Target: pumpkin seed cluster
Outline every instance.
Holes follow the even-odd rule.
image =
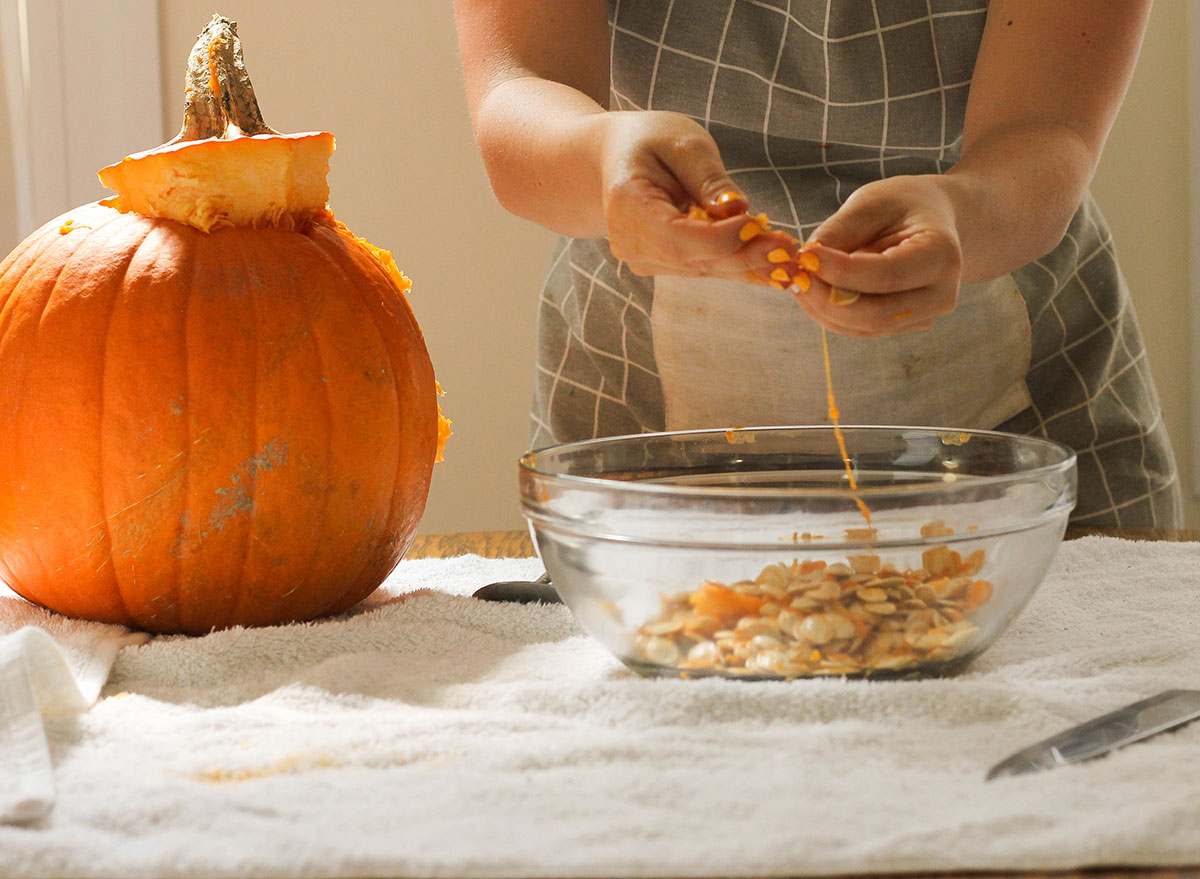
[[[727,584],[711,581],[694,590],[664,597],[659,617],[640,627],[633,639],[634,657],[650,664],[706,674],[782,677],[865,674],[875,670],[895,670],[954,659],[970,649],[980,630],[970,617],[993,596],[992,583],[975,577],[986,560],[982,548],[964,557],[944,544],[924,551],[921,568],[901,570],[872,554],[850,556],[844,562],[796,561],[768,565],[754,578]]]

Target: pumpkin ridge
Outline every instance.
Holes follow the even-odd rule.
[[[0,352],[3,352],[3,343],[12,325],[15,304],[19,299],[23,284],[28,283],[31,289],[40,289],[44,296],[35,321],[28,331],[32,340],[26,347],[40,346],[40,337],[47,312],[58,291],[59,283],[67,269],[75,266],[82,251],[82,242],[71,251],[70,255],[55,266],[53,280],[41,277],[38,267],[56,248],[62,238],[54,229],[62,223],[60,217],[46,223],[32,236],[37,244],[44,244],[24,266],[23,270],[12,281],[0,316],[4,319],[0,331]],[[22,380],[18,389],[10,423],[5,427],[10,431],[20,422],[27,393],[26,370],[22,370]],[[46,582],[51,579],[51,570],[39,544],[26,542],[26,551],[31,551],[42,572],[41,581]],[[20,586],[26,591],[17,591],[18,579],[12,570],[6,580],[18,593],[37,604],[44,604],[39,598],[33,596],[38,590]],[[0,285],[4,285],[9,273],[21,262],[15,259],[8,262],[4,276],[0,278]],[[101,225],[115,221],[119,215],[110,215]]]
[[[292,595],[304,597],[307,591],[304,587],[312,583],[318,573],[317,562],[325,548],[325,542],[331,538],[322,527],[320,540],[313,541],[303,576],[291,585],[289,591],[280,595],[280,615],[292,619],[300,618],[295,612],[297,599],[286,600]],[[334,418],[331,398],[332,390],[327,382],[321,382],[322,396],[326,430],[323,444],[325,473],[332,471]],[[327,360],[322,352],[315,316],[308,310],[300,309],[307,319],[308,334],[314,354],[322,375],[326,374],[325,365]],[[279,291],[280,295],[300,300],[299,291],[305,285],[306,277],[294,273],[290,278],[289,289]],[[324,492],[317,512],[322,523],[328,520],[330,493]],[[306,236],[300,235],[295,241],[307,240]]]
[[[45,297],[41,305],[35,327],[31,330],[36,340],[35,344],[40,348],[42,331],[47,313],[59,290],[59,284],[67,270],[77,265],[83,252],[82,247],[75,247],[66,260],[59,263],[55,268],[54,281],[48,284],[41,282],[35,286],[45,286]],[[55,242],[51,236],[49,244],[37,257],[22,276],[21,280],[28,276],[42,259],[55,248]],[[22,381],[14,416],[13,424],[20,423],[21,412],[26,396],[26,382]],[[43,572],[43,579],[48,580],[52,577],[50,569],[39,547],[35,546],[34,553]],[[21,284],[19,280],[13,287],[14,297]],[[42,228],[47,229],[56,221],[52,221]],[[48,232],[47,237],[57,233]],[[103,500],[100,506],[103,510]]]
[[[327,381],[322,381],[322,397],[326,428],[324,445],[326,473],[332,470],[333,456],[334,408],[331,395],[332,391]],[[327,359],[323,353],[318,325],[314,315],[308,314],[309,319],[308,326],[314,352],[322,375],[327,375],[326,365]],[[308,567],[310,571],[315,571],[315,561],[320,557],[324,541],[331,539],[322,527],[322,539],[314,543]],[[321,503],[320,514],[322,523],[328,520],[330,499],[330,492],[324,492]],[[301,285],[301,279],[293,275],[292,282],[293,291]]]
[[[14,405],[10,423],[5,427],[11,434],[20,423],[22,411],[26,396],[25,388],[26,384],[23,373],[22,380],[16,389]],[[34,328],[29,331],[35,335],[40,329],[47,308],[59,278],[66,267],[66,262],[58,267],[53,283],[46,289]],[[5,578],[7,584],[24,597],[37,604],[42,604],[35,595],[37,590],[30,590],[21,583],[5,562],[4,566],[9,572],[9,576]],[[27,541],[26,551],[31,551],[41,570],[41,580],[46,583],[50,578],[50,570],[40,546],[35,543],[30,546]],[[20,285],[28,270],[13,284],[10,300],[15,302]],[[11,326],[11,311],[9,311],[10,318],[0,333],[0,351],[2,351],[4,338]],[[30,263],[30,268],[40,258],[42,253]]]
[[[44,296],[34,325],[29,331],[35,339],[40,335],[46,313],[57,289],[58,284],[63,274],[78,254],[77,248],[67,259],[56,266],[53,282],[47,284],[43,281],[30,285],[44,289]],[[27,370],[22,370],[22,379],[15,395],[16,400],[8,430],[10,431],[21,422],[22,411],[27,394],[25,376]],[[49,243],[29,264],[25,271],[12,285],[11,301],[16,301],[21,284],[44,256],[53,249],[54,242],[51,238]],[[51,579],[50,569],[39,544],[26,542],[26,551],[31,551],[42,572],[41,580],[45,582]],[[36,596],[37,589],[17,593],[38,604],[45,606]],[[5,581],[17,591],[18,582],[16,576]],[[5,335],[11,324],[11,319],[4,329]],[[48,223],[41,228],[46,229],[52,224]],[[0,343],[4,339],[0,335]]]
[[[174,574],[172,584],[177,623],[174,628],[161,630],[200,634],[218,627],[212,624],[214,604],[223,603],[223,596],[229,592],[229,584],[215,581],[202,582],[207,541],[213,539],[205,536],[206,522],[202,520],[211,486],[193,465],[193,447],[212,430],[209,424],[193,434],[198,399],[203,400],[207,380],[203,357],[207,326],[211,318],[201,306],[210,294],[213,281],[203,277],[202,267],[214,262],[210,251],[220,248],[222,260],[228,257],[229,248],[214,244],[213,236],[185,227],[183,233],[189,236],[191,245],[187,250],[190,262],[188,282],[183,289],[184,314],[182,323],[183,371],[184,391],[181,417],[186,418],[184,460],[187,464],[175,542],[178,548],[171,551]],[[211,603],[196,603],[193,594],[198,589],[215,598]],[[231,411],[229,422],[233,422],[234,416]]]
[[[408,295],[412,288],[412,282],[399,268],[391,251],[380,248],[350,230],[347,226],[336,219],[332,212],[327,210],[322,222],[313,222],[312,227],[324,226],[337,238],[350,241],[371,258],[370,263],[390,281],[410,314],[416,333],[424,345],[424,335]],[[451,420],[445,417],[436,398],[445,395],[434,375],[435,399],[438,430],[434,454],[434,464],[442,462],[444,447],[451,434]],[[396,317],[385,304],[384,308],[391,317]]]
[[[253,371],[250,381],[252,423],[250,447],[252,456],[259,454],[260,444],[260,376],[259,364],[262,353],[260,285],[247,284],[243,283],[243,289],[250,296],[254,318],[254,351],[250,361]],[[246,584],[247,570],[254,530],[253,516],[240,535],[242,561],[238,568],[238,580],[235,588],[236,598],[232,604],[233,610],[219,628],[229,628],[238,619],[244,618],[242,612],[247,595]],[[235,239],[238,252],[238,257],[244,269],[249,269],[244,240],[239,236],[228,235],[224,237]],[[251,483],[248,491],[253,509],[258,481],[257,468],[250,472]],[[238,517],[234,515],[230,521],[235,524]],[[243,277],[250,272],[243,272]]]
[[[3,288],[4,280],[12,269],[23,260],[27,270],[44,252],[46,248],[52,245],[61,236],[51,234],[51,229],[62,224],[70,215],[93,206],[85,205],[73,209],[43,224],[32,232],[22,243],[27,246],[12,249],[0,262],[0,288]],[[38,246],[36,254],[29,252]],[[105,222],[114,219],[110,217]]]
[[[359,265],[370,265],[370,270],[378,279],[382,288],[395,294],[400,308],[396,309],[385,298],[373,304],[362,289],[355,289],[367,309],[376,319],[406,326],[416,335],[427,356],[423,333],[412,309],[408,294],[412,283],[399,270],[388,251],[388,263],[381,260],[378,248],[348,229],[344,224],[335,221],[324,234],[326,241],[339,247],[355,250],[359,255]],[[391,534],[407,534],[406,538],[391,547],[393,555],[388,572],[400,561],[410,546],[428,495],[423,492],[413,505],[412,496],[402,498],[396,488],[402,471],[401,460],[397,461],[397,476],[390,496],[388,529]],[[407,382],[407,389],[418,392],[423,390],[417,373],[410,369],[399,369],[393,350],[385,341],[385,347],[390,361],[393,392],[399,402],[410,398],[401,382]],[[435,427],[433,447],[429,449],[430,457],[423,465],[422,478],[428,483],[431,479],[437,445],[436,426],[440,410],[437,403],[436,390],[437,385],[431,364],[426,356],[431,386],[433,423]],[[405,435],[404,424],[406,406],[397,405],[397,417],[401,436]],[[361,600],[361,595],[349,600],[345,597],[334,609],[344,609]]]
[[[38,235],[35,231],[33,244],[39,248],[34,253],[30,253],[33,247],[19,251],[15,251],[0,264],[0,291],[5,288],[6,282],[19,265],[24,267],[17,274],[17,278],[8,289],[7,295],[0,304],[0,314],[8,303],[16,300],[15,291],[21,280],[34,266],[41,257],[56,243],[54,237],[49,234]],[[51,224],[47,223],[41,231],[46,232]],[[22,262],[22,256],[27,258]]]
[[[181,505],[176,521],[179,526],[175,544],[181,544],[186,538],[186,525],[192,489],[192,476],[191,459],[193,443],[190,430],[191,418],[191,393],[192,371],[188,340],[188,331],[198,267],[194,251],[188,251],[188,283],[180,289],[186,291],[181,295],[183,310],[180,323],[181,355],[183,374],[183,390],[181,394],[180,415],[185,426],[181,465],[184,481],[180,495]],[[173,575],[170,581],[171,597],[165,609],[173,611],[173,629],[179,631],[182,627],[183,616],[182,593],[183,559],[175,552],[170,552]]]
[[[125,594],[124,585],[118,576],[112,559],[113,545],[112,528],[106,498],[108,487],[106,483],[107,469],[104,465],[104,427],[108,405],[105,390],[105,382],[110,354],[113,318],[121,302],[129,270],[140,248],[150,236],[154,226],[147,226],[137,243],[124,253],[119,282],[115,284],[104,325],[105,339],[97,377],[98,421],[96,435],[96,456],[99,481],[97,501],[102,516],[98,525],[102,525],[107,556],[106,562],[111,583],[110,589],[118,599],[127,618],[132,618],[132,607]]]
[[[55,299],[59,284],[65,272],[82,262],[81,257],[91,256],[87,249],[88,239],[92,237],[88,234],[71,251],[69,256],[56,267],[55,281],[50,286],[38,324],[39,332],[44,321],[46,311],[50,304]],[[38,264],[54,250],[57,243],[51,239],[51,243],[30,266],[25,275],[36,268]],[[107,243],[101,240],[98,247],[103,250],[107,250]],[[118,217],[112,217],[110,222],[115,222]],[[63,238],[68,236],[59,236]]]
[[[124,401],[143,399],[142,372],[130,370],[124,356],[144,341],[137,331],[147,301],[163,303],[157,314],[171,318],[171,327],[182,329],[185,317],[178,314],[181,296],[178,284],[180,264],[172,262],[170,274],[144,270],[159,265],[163,241],[176,242],[182,227],[166,221],[129,219],[128,223],[140,222],[148,232],[129,254],[123,271],[133,279],[119,285],[105,332],[105,347],[102,362],[102,412],[95,431],[102,477],[136,473],[129,467],[134,464],[151,483],[159,480],[158,470],[164,468],[157,486],[146,491],[134,489],[129,479],[102,484],[100,497],[109,534],[109,552],[116,582],[114,592],[127,611],[121,622],[153,632],[178,631],[178,559],[174,554],[175,540],[152,542],[138,533],[143,523],[163,523],[168,528],[177,521],[171,497],[186,497],[189,472],[186,455],[190,448],[185,429],[176,454],[166,457],[173,447],[166,442],[169,435],[154,433],[146,438],[127,432],[129,415],[152,416],[153,406],[125,408]],[[155,381],[157,392],[180,387],[173,382],[160,385]],[[187,394],[179,394],[172,406],[181,406]],[[163,338],[174,338],[173,330],[168,327]],[[174,347],[167,349],[170,360],[175,361]],[[150,573],[139,579],[139,568]]]
[[[28,261],[24,263],[24,270],[19,273],[21,279],[28,275],[45,256],[65,237],[53,230],[62,224],[64,218],[76,211],[70,211],[44,224],[30,236],[33,246],[41,245]],[[0,265],[0,289],[4,288],[6,280],[14,267],[20,264],[19,256],[24,256],[29,248],[15,251],[12,259],[6,258]],[[120,214],[114,212],[98,226],[87,230],[83,236],[83,241],[96,230],[117,220]],[[18,280],[12,283],[6,302],[0,305],[1,310],[9,300],[15,300],[16,289],[22,281]],[[60,268],[66,268],[65,264]]]
[[[331,228],[322,224],[313,224],[304,231],[303,236],[315,249],[324,263],[341,278],[346,287],[353,290],[364,311],[372,317],[371,326],[387,359],[396,403],[397,418],[396,427],[398,434],[402,436],[402,405],[404,397],[400,393],[397,383],[398,370],[391,349],[383,332],[374,318],[373,310],[359,286],[347,274],[341,263],[325,250],[326,246],[345,248],[347,243]],[[360,567],[353,577],[347,578],[347,587],[322,607],[321,615],[351,606],[364,597],[360,581],[371,566],[371,556],[364,554]],[[396,498],[402,472],[401,462],[398,456],[394,464],[391,489],[388,495],[388,512],[387,521],[382,531],[389,534],[395,534]],[[318,228],[324,228],[326,232],[318,232]]]

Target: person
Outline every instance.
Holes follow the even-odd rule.
[[[472,126],[494,193],[506,210],[561,234],[542,292],[530,447],[599,436],[667,429],[819,423],[827,420],[821,334],[825,329],[842,423],[918,424],[1024,432],[1063,441],[1078,453],[1079,491],[1073,523],[1098,526],[1178,526],[1182,515],[1178,477],[1129,291],[1117,264],[1111,235],[1087,188],[1136,62],[1151,0],[1076,0],[1066,4],[1021,0],[607,0],[455,0],[456,23]]]

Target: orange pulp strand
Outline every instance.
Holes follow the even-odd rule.
[[[833,424],[836,439],[848,479],[851,491],[857,491],[857,485],[850,462],[844,437],[839,421],[840,415],[836,403],[833,388],[830,362],[826,330],[822,326],[821,331],[822,349],[826,380],[828,407],[828,414]],[[855,496],[854,500],[867,524],[871,526],[871,515],[869,507],[860,497]]]

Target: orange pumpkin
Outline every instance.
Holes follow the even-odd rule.
[[[37,230],[0,264],[0,577],[25,598],[70,616],[132,625],[149,631],[199,633],[224,626],[279,624],[346,610],[373,591],[407,550],[423,512],[433,466],[447,434],[428,352],[405,295],[410,285],[388,254],[353,236],[326,208],[328,162],[334,139],[326,132],[282,136],[263,125],[244,65],[234,22],[214,16],[190,55],[184,128],[174,141],[101,170],[100,177],[118,196],[71,211]]]

